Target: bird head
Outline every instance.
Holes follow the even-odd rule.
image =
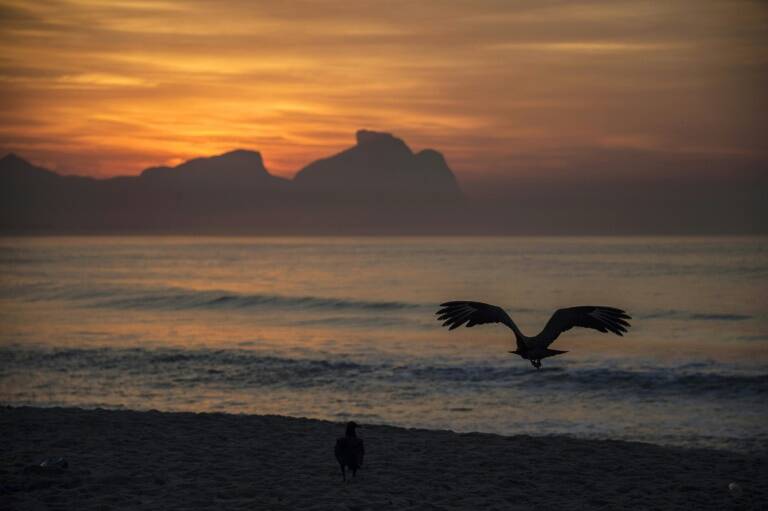
[[[346,435],[349,436],[355,436],[355,429],[361,427],[356,423],[357,422],[351,421],[347,423],[346,430]]]

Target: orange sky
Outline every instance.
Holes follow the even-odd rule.
[[[309,161],[352,145],[356,128],[391,131],[417,149],[432,147],[445,153],[451,166],[462,176],[529,171],[533,168],[567,168],[572,152],[621,149],[684,154],[768,158],[765,144],[768,8],[760,2],[690,0],[662,2],[478,1],[456,2],[308,1],[304,2],[97,0],[0,1],[0,152],[16,152],[36,163],[62,172],[99,176],[138,173],[143,168],[241,148],[260,150],[271,172],[289,176]]]

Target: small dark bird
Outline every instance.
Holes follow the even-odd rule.
[[[632,318],[624,311],[613,307],[597,306],[582,306],[560,309],[553,314],[541,332],[536,336],[528,337],[523,334],[505,311],[500,307],[480,302],[466,301],[451,301],[442,304],[436,313],[440,321],[451,330],[465,323],[467,327],[488,323],[503,323],[513,331],[516,339],[517,349],[510,352],[530,361],[533,367],[541,369],[541,359],[566,353],[566,351],[548,349],[550,345],[564,332],[576,326],[594,329],[604,333],[609,332],[622,336],[631,325],[626,321]]]
[[[346,427],[345,436],[337,439],[334,450],[335,456],[340,465],[343,479],[346,482],[346,466],[352,471],[353,476],[356,476],[356,471],[362,466],[364,455],[364,445],[363,440],[357,437],[355,431],[359,426],[353,421],[349,421]]]

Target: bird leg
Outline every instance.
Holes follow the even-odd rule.
[[[541,360],[539,359],[530,359],[532,366],[536,368],[537,370],[541,368]]]

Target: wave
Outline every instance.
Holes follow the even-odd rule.
[[[738,321],[750,319],[753,317],[749,315],[737,314],[720,314],[714,313],[704,314],[700,313],[698,314],[691,314],[689,318],[696,320],[704,320],[727,321]]]
[[[53,300],[69,302],[79,307],[112,308],[132,310],[188,310],[192,309],[211,310],[295,309],[346,312],[386,313],[390,311],[423,311],[425,321],[414,326],[422,327],[432,323],[432,313],[438,305],[401,301],[367,300],[322,296],[290,296],[266,293],[239,293],[227,290],[199,290],[177,287],[141,287],[125,285],[78,286],[43,283],[33,284],[27,283],[22,285],[0,285],[0,298],[22,300],[30,302]],[[671,309],[658,309],[647,311],[637,311],[632,314],[636,321],[668,320],[689,321],[711,321],[734,322],[755,319],[754,315]],[[328,318],[296,320],[311,326],[315,324],[338,324],[362,327],[402,326],[401,322],[404,318],[394,319],[385,315],[371,318],[339,315]],[[547,317],[549,312],[517,307],[505,307],[512,314],[528,315],[541,313]]]
[[[126,348],[122,349],[96,348],[39,349],[7,347],[0,349],[0,358],[3,362],[0,379],[11,374],[46,373],[68,378],[79,375],[91,379],[127,379],[133,384],[164,388],[175,386],[203,386],[230,387],[234,389],[272,387],[298,388],[324,386],[346,388],[352,380],[358,388],[396,389],[415,385],[431,392],[456,392],[463,388],[508,389],[512,391],[612,394],[627,394],[642,397],[676,395],[721,397],[729,398],[768,396],[768,373],[752,373],[708,362],[675,367],[630,369],[607,367],[559,366],[536,371],[520,360],[513,364],[477,363],[439,363],[424,358],[401,363],[384,361],[363,362],[339,356],[331,358],[295,358],[264,354],[247,349],[197,350]]]
[[[702,393],[713,393],[726,395],[737,394],[768,394],[768,374],[715,373],[707,370],[693,371],[683,368],[670,368],[647,370],[618,369],[614,368],[555,367],[545,368],[540,371],[532,371],[528,365],[509,367],[478,365],[470,366],[417,367],[413,371],[418,378],[475,383],[491,382],[515,385],[524,388],[575,391],[615,392],[619,390],[644,394],[673,393],[695,394]]]
[[[674,310],[670,309],[668,310],[658,310],[644,313],[634,314],[635,319],[640,320],[669,319],[699,321],[742,321],[755,318],[752,315],[729,313],[691,312],[692,311]]]
[[[106,287],[77,288],[61,286],[28,285],[23,287],[13,287],[5,288],[2,294],[7,297],[18,297],[28,301],[57,300],[71,301],[86,307],[155,310],[209,309],[214,310],[224,309],[283,308],[320,309],[337,310],[369,310],[384,311],[420,308],[424,305],[398,301],[361,300],[318,296],[288,296],[273,294],[246,294],[220,290],[198,290],[182,288],[137,288],[116,286]]]
[[[96,306],[125,308],[176,309],[191,309],[195,308],[210,309],[240,309],[264,307],[325,309],[340,310],[351,309],[374,310],[394,310],[414,308],[420,307],[415,304],[393,301],[371,301],[313,296],[287,296],[268,294],[240,294],[217,291],[206,291],[180,290],[176,292],[165,292],[149,293],[121,298],[111,298],[99,301]]]
[[[222,384],[235,387],[292,386],[307,386],[318,383],[317,378],[332,376],[339,377],[355,372],[363,372],[371,368],[344,360],[295,359],[255,354],[247,350],[212,350],[152,349],[134,348],[118,349],[102,348],[34,349],[0,348],[0,360],[4,360],[0,377],[16,371],[49,371],[67,378],[79,375],[94,378],[124,378],[135,379],[137,384],[159,387]]]

